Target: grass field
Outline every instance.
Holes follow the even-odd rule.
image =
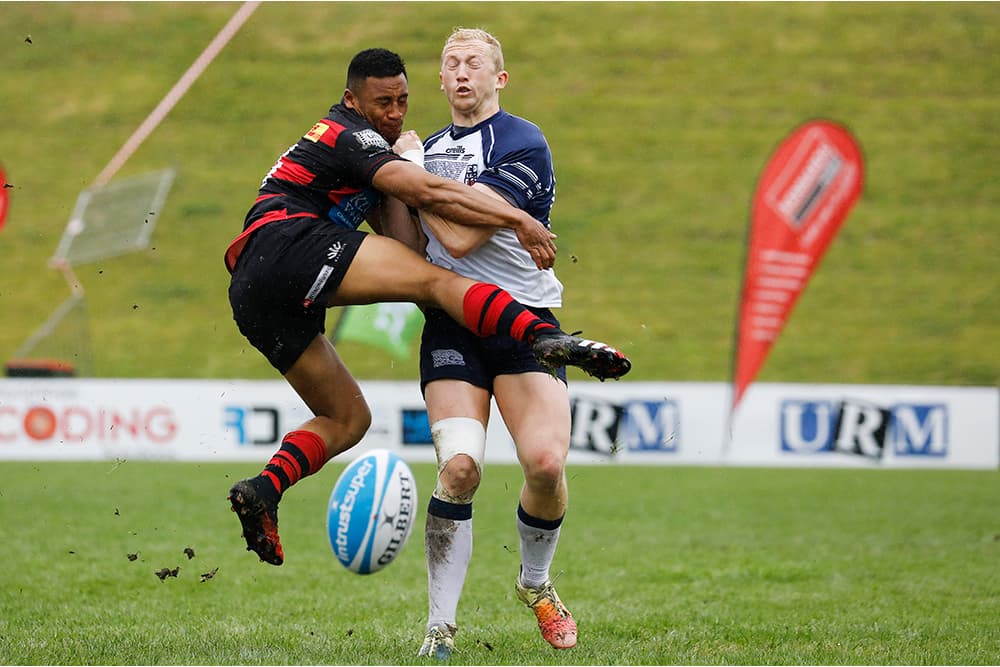
[[[563,321],[570,327],[617,344],[633,357],[635,380],[728,380],[748,207],[758,172],[780,139],[805,119],[822,116],[846,123],[862,142],[869,170],[864,195],[834,243],[759,377],[763,381],[996,385],[1000,380],[1000,303],[995,256],[1000,243],[1000,181],[994,176],[1000,141],[1000,3],[290,3],[265,3],[122,170],[123,176],[174,164],[181,172],[147,252],[79,267],[88,296],[96,374],[103,377],[274,377],[270,366],[243,342],[231,320],[221,257],[272,161],[340,96],[346,62],[360,48],[382,44],[400,51],[410,64],[410,127],[425,135],[445,124],[446,108],[436,83],[440,44],[454,25],[484,25],[502,37],[511,75],[503,106],[538,122],[552,143],[559,186],[554,218],[561,254],[556,268],[567,287]],[[68,293],[62,277],[46,268],[79,191],[92,181],[238,7],[235,3],[5,3],[0,14],[0,158],[13,185],[8,226],[0,235],[0,357],[6,360]],[[372,379],[413,379],[417,368],[368,347],[344,344],[342,352],[359,376]]]
[[[553,572],[562,572],[558,589],[580,622],[581,641],[574,651],[554,652],[538,636],[533,617],[512,595],[518,560],[514,515],[521,471],[513,466],[489,467],[475,505],[476,553],[459,612],[461,652],[453,662],[476,664],[995,664],[1000,653],[1000,520],[1000,484],[993,472],[954,472],[605,467],[573,467],[569,471],[572,499]],[[299,484],[283,501],[281,523],[287,562],[277,569],[244,552],[237,521],[228,510],[225,494],[232,479],[256,470],[242,465],[106,462],[87,464],[7,463],[0,501],[5,527],[6,571],[0,582],[0,660],[6,664],[414,664],[426,613],[426,584],[422,553],[423,500],[412,540],[389,569],[367,577],[350,574],[335,561],[325,534],[325,503],[341,466],[333,465]],[[419,490],[426,495],[435,473],[430,465],[415,465]],[[153,572],[179,566],[178,575],[161,581]],[[217,569],[214,578],[201,583],[200,575]]]
[[[96,376],[117,378],[274,378],[273,370],[239,335],[230,317],[222,255],[272,161],[339,98],[350,55],[367,46],[393,47],[409,62],[411,104],[408,126],[424,135],[444,125],[447,113],[436,82],[440,44],[454,25],[486,26],[502,38],[512,78],[502,105],[542,126],[554,152],[559,195],[553,216],[561,247],[557,270],[567,288],[564,324],[621,346],[633,359],[635,381],[727,381],[749,203],[759,170],[780,139],[806,118],[829,117],[849,125],[864,147],[868,171],[864,193],[798,306],[757,380],[775,382],[1000,385],[1000,283],[997,273],[1000,124],[1000,3],[418,3],[265,3],[120,173],[125,176],[173,165],[180,171],[148,251],[78,267],[87,295]],[[555,564],[560,592],[581,623],[581,644],[570,653],[549,650],[511,590],[518,560],[513,517],[521,472],[513,466],[491,466],[476,501],[476,553],[460,611],[462,664],[996,664],[1000,658],[1000,485],[997,472],[734,469],[604,466],[570,468],[571,506]],[[426,608],[421,524],[434,469],[417,464],[420,516],[410,544],[390,569],[368,578],[339,567],[325,539],[325,502],[341,466],[333,465],[299,485],[281,504],[286,565],[273,569],[246,552],[224,497],[230,484],[260,466],[111,461],[94,463],[5,462],[0,501],[6,559],[0,581],[0,664],[415,664]],[[0,160],[12,186],[8,223],[0,234],[0,357],[4,362],[69,293],[62,278],[47,267],[76,200],[234,12],[237,3],[2,3],[0,11]],[[340,352],[361,379],[413,379],[418,369],[371,347],[344,343]],[[159,580],[155,571],[180,566],[178,576]]]

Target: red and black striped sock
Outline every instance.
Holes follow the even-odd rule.
[[[553,325],[543,321],[505,291],[493,284],[477,282],[464,295],[464,314],[466,326],[478,336],[483,337],[499,334],[503,334],[523,342],[532,343],[537,333],[544,329],[556,330]]]
[[[288,433],[283,439],[282,444],[260,474],[271,481],[279,496],[288,488],[304,477],[317,472],[328,459],[325,441],[318,435],[310,431],[298,430]]]

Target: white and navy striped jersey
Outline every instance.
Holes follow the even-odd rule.
[[[555,198],[555,180],[550,149],[540,129],[531,122],[502,111],[470,129],[450,125],[425,140],[425,168],[431,173],[471,185],[478,182],[488,185],[516,206],[526,211],[548,227],[550,211]],[[520,245],[514,230],[500,229],[482,246],[460,259],[452,257],[426,225],[422,225],[428,237],[427,256],[433,263],[474,279],[497,284],[526,305],[550,308],[561,306],[563,286],[552,269],[539,271],[528,252]]]

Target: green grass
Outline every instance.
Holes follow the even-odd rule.
[[[831,248],[761,373],[761,381],[987,385],[1000,384],[1000,291],[997,276],[1000,128],[1000,4],[989,3],[412,3],[265,3],[122,170],[122,177],[174,164],[181,171],[147,251],[78,268],[87,296],[98,377],[274,378],[273,369],[241,339],[230,317],[222,255],[272,161],[340,96],[346,62],[359,49],[379,45],[399,50],[409,63],[412,107],[407,125],[424,135],[444,124],[447,112],[436,83],[439,46],[454,25],[483,25],[502,38],[512,78],[502,104],[544,128],[556,158],[559,273],[567,288],[563,323],[621,346],[634,360],[634,380],[727,380],[749,204],[758,173],[780,139],[803,120],[823,115],[845,123],[859,136],[868,162],[865,193]],[[581,643],[573,652],[546,649],[510,590],[517,562],[513,515],[521,472],[514,466],[492,466],[476,501],[476,554],[461,607],[460,662],[472,664],[994,664],[1000,654],[999,485],[996,472],[725,469],[603,466],[570,468],[571,508],[556,561],[560,591],[581,622]],[[223,496],[232,480],[260,469],[254,466],[121,462],[54,464],[6,462],[0,500],[7,558],[0,582],[0,662],[11,664],[414,664],[426,607],[421,528],[393,567],[373,577],[352,576],[336,564],[325,540],[323,509],[339,465],[303,482],[281,505],[287,564],[270,569],[245,552]],[[61,276],[46,267],[76,200],[237,8],[235,3],[5,3],[0,13],[0,159],[12,185],[8,224],[0,234],[0,358],[6,360],[69,292]],[[340,351],[359,378],[415,379],[417,367],[362,345],[344,344]],[[433,468],[417,465],[422,494],[432,487]],[[161,582],[153,571],[177,565],[180,576]],[[201,584],[198,575],[219,567],[217,577]]]
[[[519,467],[499,465],[489,468],[475,504],[476,552],[459,610],[461,664],[994,664],[1000,652],[1000,575],[995,564],[1000,557],[999,482],[996,472],[726,469],[685,467],[573,466],[568,471],[572,499],[554,567],[560,591],[579,621],[582,636],[576,650],[556,653],[541,641],[531,615],[513,597],[512,580],[518,565],[514,511],[520,484]],[[350,574],[335,561],[325,535],[325,502],[342,464],[334,464],[296,487],[283,501],[281,523],[287,561],[280,569],[265,565],[243,549],[238,526],[223,497],[232,479],[257,470],[243,465],[107,462],[76,464],[7,463],[0,501],[5,533],[5,573],[0,582],[0,655],[4,664],[414,664],[426,614],[426,583],[422,553],[423,501],[411,542],[388,570],[366,577]],[[433,466],[414,465],[421,493],[432,487]],[[153,571],[178,566],[178,576],[161,582]],[[215,578],[201,583],[198,575],[216,568]]]
[[[997,385],[1000,380],[1000,304],[995,255],[1000,243],[995,156],[1000,153],[1000,5],[993,3],[406,3],[265,3],[124,168],[121,176],[175,164],[181,171],[148,251],[79,267],[88,298],[96,375],[110,377],[270,378],[274,371],[240,338],[229,313],[221,252],[237,231],[261,177],[279,154],[340,96],[346,61],[363,46],[384,45],[400,51],[409,63],[412,106],[407,126],[425,134],[445,124],[446,108],[436,84],[439,47],[453,25],[482,25],[495,31],[504,43],[512,81],[501,98],[506,109],[533,119],[547,132],[555,157],[559,192],[554,217],[561,253],[557,268],[568,289],[562,317],[568,327],[617,344],[631,354],[635,380],[728,380],[748,207],[759,170],[780,139],[803,120],[823,115],[848,124],[863,144],[868,168],[864,195],[831,248],[759,377],[762,381]],[[0,157],[13,185],[8,226],[0,235],[0,357],[6,360],[68,293],[62,277],[46,268],[75,201],[237,8],[235,3],[8,3],[0,14]],[[358,376],[373,379],[415,378],[416,368],[363,345],[344,344],[342,354]]]

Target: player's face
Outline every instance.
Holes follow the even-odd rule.
[[[401,74],[395,77],[380,78],[368,77],[363,84],[353,91],[349,89],[345,92],[345,101],[348,107],[356,110],[391,144],[395,143],[402,131],[403,123],[408,107],[408,89],[406,77]]]
[[[507,71],[498,70],[488,45],[479,41],[454,44],[443,53],[440,77],[442,87],[453,111],[463,115],[475,115],[479,110],[493,111],[492,107],[498,106],[499,90],[506,85]]]

